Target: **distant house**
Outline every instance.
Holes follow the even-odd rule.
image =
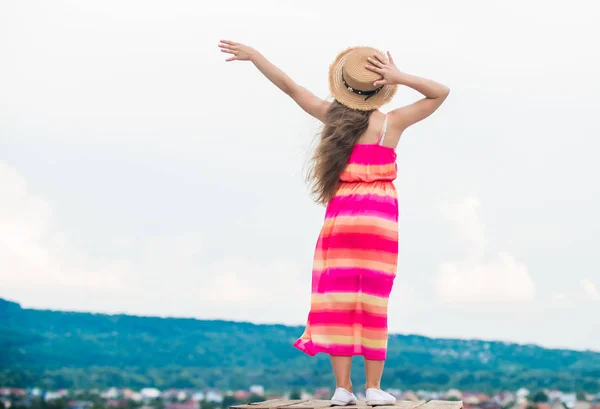
[[[536,409],[552,409],[552,405],[548,403],[538,403],[534,405],[538,408]]]
[[[162,392],[161,395],[162,399],[168,401],[172,400],[176,400],[179,392],[177,389],[172,388]]]
[[[584,401],[576,401],[575,405],[574,405],[573,409],[590,409],[591,407],[591,403]]]
[[[191,400],[184,402],[177,402],[169,403],[166,407],[166,409],[199,409],[200,407],[199,402]]]
[[[510,403],[515,401],[516,399],[516,395],[511,392],[501,392],[493,397],[492,400],[502,406],[506,406]]]
[[[68,403],[68,409],[91,409],[93,405],[93,403],[89,401],[71,401],[69,402]]]
[[[428,391],[420,390],[416,392],[420,399],[429,401],[430,400],[443,400],[444,394],[443,392],[435,391]]]
[[[521,398],[516,401],[511,408],[512,409],[526,409],[528,404],[527,400],[523,398]]]
[[[25,389],[19,388],[0,388],[0,396],[9,396],[22,397],[26,396],[26,393]]]
[[[562,393],[560,390],[549,390],[545,392],[551,402],[558,400],[560,400]]]
[[[574,409],[577,402],[577,398],[575,393],[570,393],[566,394],[562,394],[561,396],[561,400],[564,405],[569,409]]]
[[[105,399],[115,399],[119,397],[120,395],[120,393],[118,389],[113,387],[102,392],[100,396]]]
[[[461,398],[465,405],[474,406],[480,404],[481,402],[478,395],[479,394],[466,392],[462,394],[462,398]],[[465,409],[467,409],[466,406]]]
[[[316,399],[330,399],[331,397],[331,390],[328,388],[318,388],[315,390],[314,397]]]
[[[398,389],[387,389],[386,391],[394,396],[394,397],[399,398],[402,393],[402,391]]]
[[[400,396],[400,400],[417,401],[419,400],[419,398],[415,392],[411,391],[404,391]]]
[[[314,398],[312,394],[308,393],[309,392],[302,391],[300,397],[301,395],[301,400],[312,400]]]
[[[478,407],[481,409],[500,409],[503,407],[499,403],[493,400],[489,400],[485,402],[482,402]]]
[[[137,402],[141,401],[143,398],[142,394],[134,391],[130,389],[124,389],[123,388],[122,393],[123,398]]]
[[[456,389],[449,389],[445,394],[445,399],[451,399],[462,400],[463,396],[462,392]]]
[[[263,396],[265,395],[265,391],[263,386],[261,385],[252,385],[249,389],[250,393],[259,396]]]
[[[63,398],[65,395],[65,393],[60,391],[48,391],[44,393],[43,398],[46,402]]]
[[[122,400],[111,399],[106,402],[106,407],[109,408],[123,408],[127,407],[128,403],[127,400],[121,399]]]
[[[220,392],[214,391],[209,391],[205,393],[205,400],[209,402],[216,403],[222,403],[223,401],[223,396]]]
[[[491,399],[487,394],[483,393],[478,393],[477,396],[480,402],[487,402],[491,400]]]
[[[199,401],[203,401],[205,398],[205,396],[203,392],[197,392],[192,395],[192,400],[199,402]]]
[[[160,390],[153,388],[142,388],[140,392],[141,396],[145,399],[155,399],[160,398],[161,394]]]
[[[251,394],[249,391],[242,390],[238,390],[233,393],[234,400],[235,399],[239,401],[247,401],[249,398]]]
[[[422,389],[415,391],[415,393],[422,399],[424,399],[423,396],[428,395],[429,395],[429,392]]]

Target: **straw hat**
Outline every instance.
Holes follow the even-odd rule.
[[[331,94],[337,101],[346,106],[353,109],[367,111],[376,109],[390,101],[396,92],[398,85],[385,85],[377,87],[373,85],[374,82],[381,79],[381,75],[375,72],[368,70],[365,66],[368,62],[368,57],[373,57],[374,53],[385,54],[375,48],[369,47],[351,47],[341,52],[330,66],[329,71],[329,85]]]

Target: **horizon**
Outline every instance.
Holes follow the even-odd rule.
[[[270,322],[257,323],[249,321],[245,321],[217,318],[205,318],[197,317],[175,316],[143,315],[124,313],[105,313],[92,311],[78,310],[69,310],[25,307],[20,303],[16,301],[0,297],[0,301],[5,301],[19,305],[23,309],[41,311],[49,311],[61,313],[91,314],[94,315],[117,316],[127,316],[139,318],[168,319],[175,319],[218,322],[242,324],[247,324],[257,326],[280,326],[303,329],[305,325],[293,325],[275,322]],[[406,333],[390,331],[390,335],[396,335],[410,337],[412,336],[438,340],[463,341],[476,341],[486,343],[500,343],[508,345],[530,346],[537,347],[547,350],[556,350],[554,351],[566,350],[576,352],[582,352],[600,354],[600,350],[552,347],[547,347],[539,344],[531,343],[521,343],[514,341],[506,341],[490,339],[474,338],[434,337],[422,334],[414,333]]]

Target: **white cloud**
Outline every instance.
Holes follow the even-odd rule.
[[[588,279],[584,279],[582,280],[581,281],[581,285],[586,296],[594,300],[600,300],[600,291],[595,283]]]
[[[299,322],[305,319],[309,311],[310,295],[310,274],[301,274],[299,267],[294,263],[276,260],[265,263],[259,263],[246,260],[230,260],[214,262],[207,268],[205,278],[201,284],[196,287],[194,293],[202,304],[210,307],[211,316],[228,316],[233,306],[236,314],[230,318],[249,320],[256,322]]]
[[[30,290],[37,287],[49,291],[59,288],[90,289],[105,291],[117,291],[123,288],[125,273],[130,268],[127,262],[117,260],[113,262],[102,264],[93,263],[85,253],[76,250],[70,242],[68,236],[54,225],[51,207],[47,201],[29,192],[26,181],[14,168],[0,161],[0,246],[0,287],[5,291]]]
[[[208,267],[205,283],[195,291],[202,300],[217,304],[235,302],[241,305],[245,303],[262,304],[268,305],[283,299],[295,299],[300,296],[307,295],[303,288],[298,287],[298,278],[299,269],[295,264],[275,261],[267,264],[255,263],[241,260],[215,262]]]
[[[526,265],[518,261],[510,253],[500,252],[488,261],[484,260],[486,244],[484,226],[477,211],[481,204],[475,196],[468,196],[462,201],[455,203],[443,203],[441,208],[446,219],[453,223],[458,237],[467,243],[467,251],[463,261],[441,263],[435,282],[435,291],[440,298],[445,301],[461,303],[466,302],[502,302],[529,301],[535,297],[535,284],[529,273]]]
[[[241,259],[211,261],[203,249],[204,242],[202,233],[190,232],[172,236],[149,237],[136,240],[122,236],[107,238],[109,246],[118,251],[120,258],[112,257],[96,260],[71,242],[69,235],[58,228],[49,202],[29,192],[25,178],[12,167],[0,161],[0,271],[0,296],[16,300],[27,306],[114,313],[125,312],[143,315],[163,315],[252,320],[256,322],[290,322],[290,312],[297,320],[306,318],[310,298],[310,274],[301,274],[297,264],[283,260],[255,261]],[[306,300],[294,303],[293,307],[281,308],[292,300]]]
[[[479,260],[483,256],[485,245],[484,226],[477,212],[480,206],[480,201],[475,197],[469,194],[462,202],[454,203],[450,203],[446,202],[441,204],[441,211],[445,218],[455,226],[455,233],[459,239],[468,243],[469,246],[468,257]]]

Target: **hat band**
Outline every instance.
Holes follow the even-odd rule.
[[[379,92],[383,87],[383,85],[382,85],[374,90],[364,91],[366,90],[358,90],[352,87],[346,82],[344,77],[343,70],[342,71],[342,80],[344,84],[349,91],[362,96],[366,96],[364,100],[366,101],[367,100],[371,97]]]

